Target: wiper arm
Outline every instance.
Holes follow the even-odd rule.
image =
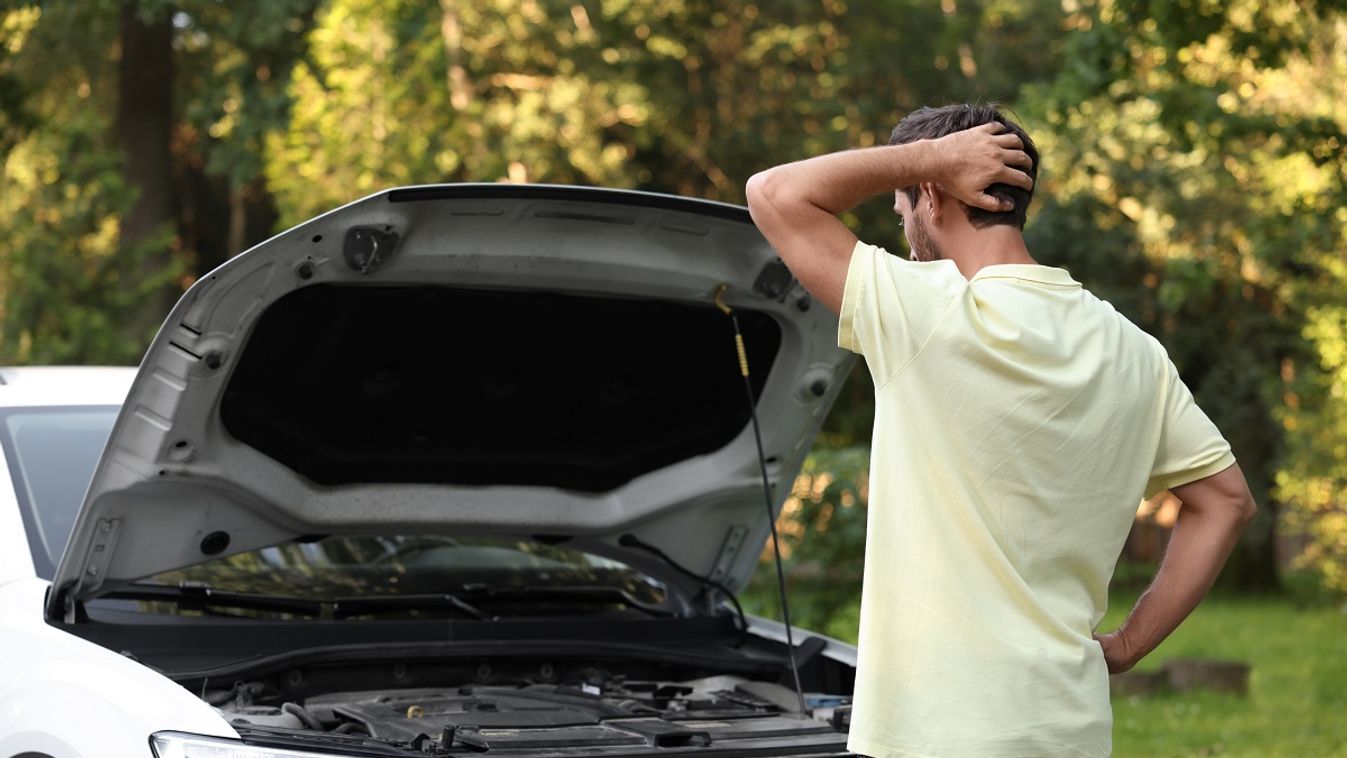
[[[597,585],[571,586],[530,585],[501,587],[492,585],[474,583],[463,585],[463,592],[475,598],[514,600],[554,600],[599,603],[609,603],[618,602],[628,607],[654,616],[665,617],[676,615],[674,611],[644,602],[625,590],[615,587]]]
[[[414,594],[352,597],[338,598],[333,601],[333,619],[341,619],[392,611],[450,609],[459,611],[479,620],[491,620],[496,618],[450,593],[435,593],[433,594]]]
[[[185,583],[177,586],[152,584],[133,583],[101,595],[102,598],[133,600],[172,602],[182,609],[203,610],[207,607],[224,607],[287,613],[321,617],[323,605],[319,602],[289,597],[251,594],[216,590],[203,583]]]
[[[100,596],[112,599],[172,602],[182,609],[235,608],[322,617],[325,605],[331,605],[331,618],[339,619],[403,610],[440,609],[456,610],[477,620],[493,620],[500,617],[485,611],[455,594],[442,593],[349,597],[326,601],[215,590],[205,583],[186,583],[178,585],[132,583]],[[532,585],[504,587],[482,584],[467,584],[462,591],[481,602],[502,601],[551,600],[578,603],[619,603],[637,611],[660,617],[675,616],[674,611],[642,601],[623,589],[605,586],[558,586]]]

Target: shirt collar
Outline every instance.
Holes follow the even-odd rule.
[[[984,267],[974,274],[970,282],[986,279],[1017,279],[1057,286],[1080,287],[1080,283],[1074,280],[1066,269],[1034,264],[993,264]]]

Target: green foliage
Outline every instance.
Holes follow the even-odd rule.
[[[854,639],[859,617],[860,588],[864,561],[869,452],[865,445],[840,448],[817,447],[808,459],[778,520],[793,623],[843,639]],[[769,541],[763,553],[763,563],[741,598],[746,612],[780,618],[779,594]]]
[[[295,60],[304,54],[305,34],[316,0],[269,0],[245,3],[140,0],[128,18],[173,23],[173,66],[155,73],[161,81],[119,80],[118,61],[125,24],[120,0],[95,0],[83,3],[31,3],[0,14],[0,146],[5,156],[0,282],[5,292],[0,338],[0,360],[8,362],[136,362],[165,314],[163,310],[199,274],[271,231],[268,190],[261,184],[264,135],[285,125],[290,101],[286,85]],[[134,158],[117,149],[137,125],[118,133],[114,115],[124,89],[161,85],[173,89],[174,121],[169,144],[157,148],[172,155],[172,173],[150,170],[155,180],[176,185],[147,188],[135,181]],[[130,233],[121,225],[140,195],[177,198],[173,217]]]
[[[748,175],[781,160],[875,142],[904,111],[935,98],[1011,97],[1024,76],[1045,76],[1055,63],[1056,9],[1051,3],[964,3],[958,14],[916,1],[860,0],[853,2],[635,2],[628,0],[576,3],[442,1],[437,5],[389,0],[332,0],[320,10],[309,43],[311,54],[295,70],[291,94],[298,104],[287,131],[268,140],[267,178],[288,224],[389,185],[438,181],[497,181],[568,182],[648,189],[739,202]]]
[[[1199,401],[1228,436],[1262,508],[1223,579],[1242,586],[1273,585],[1273,549],[1281,502],[1287,502],[1282,525],[1311,536],[1303,564],[1341,592],[1347,583],[1347,408],[1341,399],[1347,376],[1343,249],[1347,178],[1340,145],[1347,144],[1339,84],[1347,67],[1343,18],[1323,3],[1318,17],[1298,17],[1290,4],[1240,4],[1101,3],[1066,3],[1065,67],[1052,82],[1025,85],[1018,102],[1044,158],[1037,200],[1026,235],[1039,261],[1066,267],[1088,287],[1164,342]],[[854,420],[871,410],[861,402],[850,402],[838,409],[850,433],[825,435],[822,444],[857,444],[869,432]],[[799,596],[809,593],[812,568],[798,564],[791,578]],[[774,591],[757,580],[749,592],[759,608]],[[1251,25],[1264,14],[1276,33],[1260,38]],[[804,510],[786,512],[784,528],[798,531]],[[812,599],[800,613],[826,627],[831,615],[812,616]],[[1175,21],[1179,5],[1191,25]]]
[[[1317,297],[1340,298],[1328,261],[1340,255],[1347,187],[1339,145],[1347,143],[1347,120],[1334,105],[1334,74],[1343,64],[1343,20],[1322,3],[1323,16],[1298,13],[1291,3],[1082,3],[1066,20],[1075,30],[1068,41],[1066,58],[1093,64],[1068,67],[1053,85],[1026,88],[1023,108],[1033,121],[1045,162],[1040,188],[1053,198],[1031,229],[1032,250],[1045,262],[1068,266],[1093,291],[1116,296],[1117,307],[1162,340],[1204,409],[1228,436],[1257,500],[1265,506],[1226,574],[1241,584],[1271,584],[1274,531],[1278,508],[1271,489],[1279,466],[1301,471],[1304,446],[1283,418],[1289,407],[1290,377],[1317,349],[1305,326]]]
[[[183,147],[198,153],[207,174],[224,178],[236,188],[261,180],[267,135],[287,127],[292,99],[288,89],[295,62],[307,56],[307,37],[303,34],[311,22],[318,0],[269,0],[262,2],[222,4],[211,0],[178,3],[175,18],[180,46],[176,60],[179,70],[178,87],[182,97]]]
[[[1305,568],[1347,592],[1347,435],[1344,241],[1347,39],[1343,2],[1161,0],[580,0],[439,0],[435,4],[408,0],[141,0],[133,6],[140,19],[173,21],[173,179],[179,200],[172,229],[123,250],[117,227],[135,192],[110,134],[119,91],[121,0],[20,4],[0,14],[0,146],[5,156],[0,222],[0,361],[132,361],[150,334],[132,305],[165,288],[175,291],[204,271],[275,230],[387,186],[444,181],[568,182],[647,189],[740,202],[745,179],[762,167],[822,152],[883,142],[897,117],[920,104],[995,99],[1017,105],[1046,161],[1028,234],[1041,261],[1062,266],[1164,342],[1200,401],[1228,435],[1263,508],[1229,576],[1242,583],[1269,583],[1275,524],[1310,537]],[[859,578],[864,537],[863,459],[873,415],[872,387],[858,366],[813,455],[805,479],[831,483],[784,516],[795,583],[817,599],[817,617],[844,618]],[[867,239],[893,248],[902,244],[887,201],[877,200],[847,215]]]
[[[120,364],[135,362],[154,331],[128,333],[124,326],[148,294],[163,287],[177,272],[172,262],[160,266],[153,277],[144,277],[134,266],[168,244],[170,231],[133,249],[118,251],[117,218],[128,209],[115,153],[99,145],[98,136],[74,131],[67,123],[67,132],[26,141],[11,156],[15,165],[25,164],[32,171],[6,169],[4,179],[9,188],[0,201],[0,214],[7,219],[0,285],[8,294],[0,308],[0,363],[60,364],[78,362]],[[87,114],[84,120],[100,127],[96,115]]]
[[[22,102],[23,116],[9,122],[0,201],[3,236],[0,252],[0,363],[131,363],[137,360],[155,330],[127,328],[146,296],[171,281],[180,270],[174,260],[160,257],[171,238],[171,229],[131,249],[118,248],[118,219],[130,208],[131,197],[122,179],[119,157],[109,144],[108,106],[100,96],[103,83],[88,75],[77,56],[57,64],[44,51],[64,49],[51,27],[38,25],[36,9],[7,14],[2,25],[7,56],[0,72],[27,82],[35,92]],[[83,10],[61,9],[56,20],[73,23],[87,19]],[[99,34],[100,26],[90,24],[90,35]]]
[[[1164,342],[1199,401],[1229,437],[1262,510],[1222,579],[1241,586],[1272,585],[1275,525],[1310,537],[1302,565],[1333,591],[1347,592],[1347,312],[1344,306],[1347,176],[1341,148],[1347,128],[1340,83],[1347,78],[1347,25],[1335,6],[1319,4],[1320,15],[1297,15],[1290,3],[1101,3],[1067,3],[1064,68],[1052,82],[1026,85],[1018,102],[1044,157],[1036,208],[1027,231],[1030,248],[1042,262],[1066,267],[1088,287]],[[815,610],[813,573],[802,548],[792,559],[791,582],[805,621],[828,630],[854,610],[835,604]],[[850,393],[869,391],[856,372],[823,445],[864,443],[869,407]],[[765,568],[748,591],[754,607],[768,611],[776,591]],[[809,533],[810,500],[782,517],[787,533]],[[821,540],[847,545],[858,556],[861,545],[842,530]],[[860,569],[843,555],[826,555],[827,564]],[[830,464],[816,453],[813,476]],[[1264,36],[1255,21],[1270,23],[1274,33]],[[857,475],[835,470],[837,480]]]
[[[1308,535],[1310,543],[1297,566],[1316,572],[1326,587],[1347,597],[1347,396],[1347,306],[1341,302],[1342,283],[1347,281],[1347,272],[1341,259],[1329,264],[1336,268],[1337,292],[1309,306],[1305,333],[1317,347],[1317,366],[1312,362],[1306,375],[1294,384],[1296,390],[1288,393],[1288,404],[1283,413],[1289,431],[1289,451],[1287,463],[1277,475],[1278,493],[1291,504],[1285,522],[1291,531]]]
[[[500,179],[631,186],[623,171],[629,149],[615,136],[649,118],[638,84],[609,76],[585,7],[543,6],[539,4],[443,2],[437,7],[426,3],[371,0],[333,0],[319,14],[311,37],[312,55],[296,68],[291,94],[298,103],[287,130],[269,141],[268,182],[278,197],[285,223],[293,223],[364,194],[398,184]]]

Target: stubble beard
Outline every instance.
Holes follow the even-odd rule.
[[[912,214],[909,225],[909,241],[912,250],[913,260],[920,262],[927,262],[939,260],[943,260],[944,256],[938,245],[932,240],[924,223],[916,214]]]

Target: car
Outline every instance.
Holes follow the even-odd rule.
[[[856,661],[852,645],[743,614],[733,595],[748,583],[779,510],[852,361],[836,344],[837,317],[810,301],[739,206],[635,191],[536,185],[467,184],[407,187],[380,192],[305,222],[233,258],[192,285],[169,315],[138,368],[0,368],[0,756],[65,758],[475,755],[550,758],[573,756],[843,756]]]

